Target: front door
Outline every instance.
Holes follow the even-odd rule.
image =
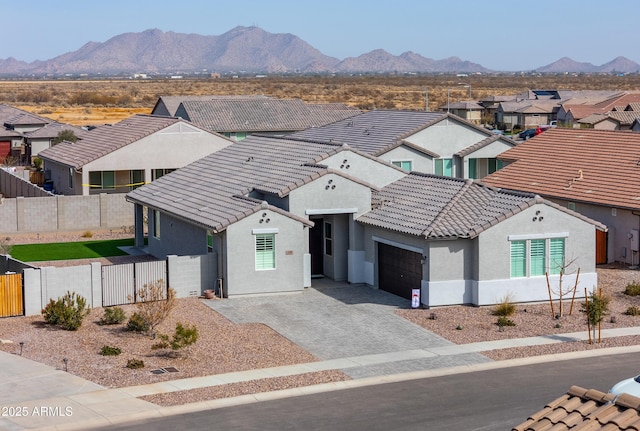
[[[322,277],[324,273],[323,239],[324,219],[322,218],[311,219],[315,224],[309,231],[309,245],[311,257],[311,273],[312,277]]]

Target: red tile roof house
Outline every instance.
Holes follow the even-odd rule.
[[[602,225],[532,194],[499,190],[475,181],[414,172],[409,173],[387,161],[342,142],[300,140],[284,137],[251,136],[129,193],[126,198],[135,205],[136,226],[143,222],[144,207],[149,210],[148,252],[155,256],[217,254],[215,271],[226,296],[299,291],[312,285],[312,275],[382,289],[409,299],[416,288],[425,307],[456,304],[494,304],[509,294],[518,302],[547,300],[548,292],[544,271],[551,271],[551,283],[558,283],[558,264],[566,256],[575,256],[581,271],[578,293],[597,285],[594,244],[596,228]],[[142,229],[136,228],[136,244],[143,245]],[[566,276],[566,283],[573,283],[576,276]]]
[[[635,431],[640,430],[640,398],[627,394],[617,396],[592,389],[588,390],[577,386],[572,386],[567,393],[549,403],[541,410],[532,414],[526,421],[512,428],[512,431],[538,431],[547,430],[552,431],[589,430],[624,431],[622,430]]]
[[[186,165],[213,152],[232,144],[232,141],[220,135],[202,129],[180,118],[146,115],[135,115],[116,124],[100,126],[86,133],[83,138],[75,143],[65,141],[40,152],[39,156],[44,162],[44,168],[51,172],[50,176],[57,194],[72,195],[85,195],[105,193],[125,193],[142,184],[150,182],[169,172]]]
[[[607,131],[591,129],[571,129],[557,128],[545,132],[503,153],[499,157],[505,164],[504,168],[484,178],[484,182],[493,186],[536,193],[565,207],[576,211],[607,226],[608,234],[600,233],[596,244],[598,264],[617,261],[637,266],[640,262],[639,246],[640,214],[640,133],[625,131]]]

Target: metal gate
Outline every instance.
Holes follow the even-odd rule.
[[[102,266],[102,303],[103,307],[135,303],[136,301],[136,293],[146,285],[162,280],[168,290],[168,282],[166,265],[166,261],[151,261],[143,262]]]
[[[8,274],[6,275],[0,275],[0,317],[5,317],[20,316],[24,315],[24,299],[22,281],[22,274]]]

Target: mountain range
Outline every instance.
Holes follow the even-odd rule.
[[[88,42],[79,49],[48,60],[29,63],[12,58],[0,59],[0,76],[50,76],[83,74],[97,75],[144,73],[150,75],[162,74],[225,73],[490,73],[495,72],[479,64],[452,57],[440,60],[431,59],[409,51],[396,56],[379,49],[361,55],[340,60],[326,55],[293,34],[273,34],[256,27],[245,27],[239,26],[219,36],[208,36],[170,32],[153,29],[135,33],[126,33],[115,36],[103,43]],[[534,72],[547,73],[640,73],[640,65],[624,57],[619,57],[598,67],[590,63],[579,63],[566,57],[538,69]]]

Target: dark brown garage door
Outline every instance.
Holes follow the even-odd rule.
[[[421,254],[414,252],[380,243],[378,243],[379,288],[386,291],[407,299],[411,299],[412,289],[419,289],[421,286],[422,273]]]

